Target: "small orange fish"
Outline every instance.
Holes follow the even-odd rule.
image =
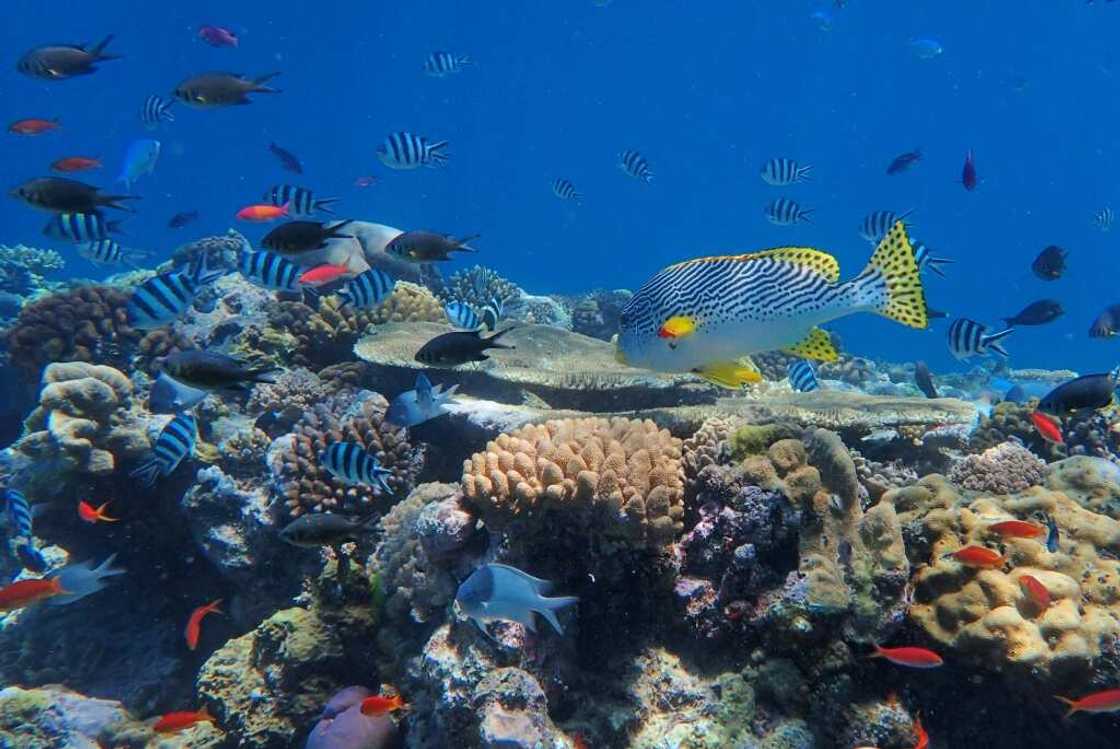
[[[1112,712],[1120,710],[1120,689],[1109,689],[1093,693],[1076,700],[1060,696],[1055,698],[1067,704],[1070,708],[1065,717],[1067,718],[1078,712],[1088,712],[1097,713]]]
[[[324,285],[350,273],[350,269],[345,265],[339,265],[323,264],[315,267],[303,273],[299,279],[300,283],[307,285],[314,286]]]
[[[587,742],[582,733],[574,733],[572,739],[572,749],[588,749]]]
[[[1019,584],[1024,594],[1041,610],[1046,610],[1051,605],[1051,597],[1048,590],[1044,584],[1036,578],[1030,575],[1023,575],[1019,577]]]
[[[1016,520],[1008,520],[995,523],[987,527],[987,530],[1002,536],[1010,538],[1035,538],[1043,535],[1047,529],[1040,525],[1026,521]]]
[[[897,665],[921,669],[935,668],[943,665],[943,659],[936,653],[925,648],[908,646],[893,648],[884,648],[874,644],[875,652],[868,657],[881,657]]]
[[[221,603],[221,598],[208,604],[198,607],[193,611],[188,620],[185,631],[185,637],[188,648],[193,651],[197,647],[200,636],[201,621],[208,613],[222,613],[219,607]]]
[[[407,705],[399,694],[389,696],[376,695],[367,698],[362,701],[360,709],[364,715],[375,716],[384,715],[393,712],[397,710],[406,709]]]
[[[102,164],[101,160],[96,158],[80,156],[76,156],[58,159],[51,164],[52,171],[67,173],[85,171],[101,168]]]
[[[677,315],[667,319],[658,330],[658,337],[665,339],[676,339],[686,337],[694,332],[697,327],[697,323],[695,319],[689,316]]]
[[[1047,414],[1037,411],[1030,413],[1030,418],[1038,433],[1047,441],[1058,444],[1063,444],[1064,440],[1062,434],[1060,422],[1055,418]]]
[[[158,733],[175,733],[186,729],[201,722],[215,723],[214,717],[209,714],[205,706],[197,711],[181,711],[168,713],[160,717],[152,727],[152,730]]]
[[[920,714],[916,714],[914,722],[914,729],[916,741],[914,749],[928,749],[929,745],[929,736],[922,724],[920,718]]]
[[[95,508],[92,504],[82,499],[78,506],[78,515],[84,521],[89,523],[106,522],[116,522],[120,519],[107,516],[104,511],[111,502],[107,502]]]
[[[943,555],[943,558],[952,557],[965,566],[983,568],[996,568],[1002,566],[1007,560],[996,551],[980,546],[970,545],[956,551]]]
[[[254,222],[269,222],[288,215],[289,204],[287,203],[282,206],[278,206],[267,204],[255,204],[247,206],[239,210],[236,214],[236,218],[240,220]]]
[[[0,590],[0,611],[9,611],[16,610],[65,592],[57,578],[42,578],[14,582]]]
[[[56,129],[60,127],[60,123],[58,119],[50,120],[35,118],[29,118],[16,121],[11,124],[8,129],[9,133],[28,136],[36,136]]]

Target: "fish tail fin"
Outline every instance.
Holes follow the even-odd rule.
[[[811,208],[803,208],[798,212],[797,219],[800,221],[807,223],[813,224],[812,214],[814,213],[815,209]]]
[[[158,461],[153,458],[132,471],[129,476],[139,479],[138,480],[144,487],[150,487],[154,484],[160,473],[161,467]]]
[[[1067,705],[1069,709],[1064,716],[1064,719],[1068,719],[1075,713],[1078,711],[1075,700],[1056,694],[1054,698]]]
[[[319,198],[314,201],[314,206],[315,210],[324,212],[330,215],[336,215],[334,211],[329,207],[340,200],[342,198],[336,197],[326,197],[324,198]],[[351,223],[351,219],[343,222],[339,226],[346,224]]]
[[[305,305],[314,309],[317,309],[321,294],[317,288],[308,285],[300,286],[300,290],[303,296],[302,300]],[[344,306],[351,301],[347,293],[341,306]],[[345,292],[339,292],[340,296],[343,296]]]
[[[141,196],[129,195],[107,195],[99,196],[96,204],[100,207],[107,207],[135,213],[135,210],[127,206],[120,204],[120,201],[129,200],[140,200]],[[126,175],[122,175],[117,181],[124,182],[127,189],[131,189],[131,185],[130,181]]]
[[[427,152],[430,166],[437,167],[442,167],[447,164],[449,157],[445,150],[450,143],[447,141],[439,141],[428,146]]]
[[[498,339],[518,327],[519,326],[514,325],[483,339],[487,346],[492,348],[511,349],[515,349],[516,347],[512,345],[497,343]]]
[[[1004,357],[1010,357],[1009,352],[1005,349],[1000,341],[1007,336],[1014,332],[1014,327],[1010,327],[997,333],[984,336],[982,340],[985,346],[995,352]]]
[[[273,365],[265,365],[260,367],[248,370],[246,373],[248,381],[256,383],[275,384],[274,376],[282,369]]]
[[[848,283],[856,295],[856,304],[909,327],[924,329],[928,327],[928,316],[924,292],[913,248],[907,235],[903,221],[899,219],[881,241],[861,274]]]
[[[565,597],[544,598],[540,599],[541,608],[536,611],[550,624],[558,634],[563,635],[563,630],[556,615],[556,611],[579,602],[579,598],[575,596],[567,596]]]
[[[103,589],[106,584],[102,578],[126,573],[125,569],[109,567],[115,559],[116,554],[112,554],[96,567],[91,567],[91,562],[86,562],[70,565],[60,570],[54,578],[60,589],[60,593],[49,600],[52,605],[64,605],[72,602]]]
[[[277,71],[252,79],[253,87],[251,92],[260,93],[281,93],[281,90],[268,86],[263,85],[281,74]]]
[[[881,647],[876,643],[872,643],[874,651],[866,656],[868,658],[880,658],[884,657],[884,653]]]
[[[97,60],[104,60],[119,59],[120,55],[110,55],[105,53],[105,49],[111,42],[115,38],[115,34],[110,34],[87,52]]]

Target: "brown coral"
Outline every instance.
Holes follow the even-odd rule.
[[[1009,441],[987,449],[981,455],[969,455],[954,465],[949,474],[950,480],[965,489],[1002,494],[1014,493],[1041,483],[1046,475],[1046,464],[1018,442]]]
[[[305,512],[340,511],[367,512],[374,506],[385,507],[387,503],[378,487],[361,484],[348,486],[334,478],[320,465],[319,454],[330,444],[343,441],[356,442],[376,456],[382,466],[392,472],[386,479],[395,497],[403,497],[412,489],[424,459],[425,450],[410,443],[406,432],[383,421],[388,404],[382,396],[367,391],[356,395],[346,392],[316,404],[302,416],[279,455],[279,463],[274,468],[280,483],[280,491],[293,518]]]
[[[463,483],[465,496],[478,507],[487,523],[499,528],[514,522],[530,523],[540,529],[554,522],[571,525],[635,546],[657,548],[672,542],[683,530],[683,483],[680,473],[681,441],[647,420],[589,418],[553,421],[527,426],[489,442],[485,451],[464,462]]]

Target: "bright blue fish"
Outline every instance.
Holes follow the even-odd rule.
[[[153,173],[160,154],[161,145],[159,141],[148,139],[142,139],[132,143],[127,150],[122,169],[117,181],[124,182],[126,189],[131,189],[132,184],[143,175]]]
[[[48,599],[48,603],[53,606],[70,604],[104,588],[103,578],[116,575],[124,574],[127,570],[110,567],[115,558],[116,554],[112,554],[96,567],[92,567],[92,562],[85,562],[68,565],[51,577],[57,579],[63,592]]]
[[[153,449],[153,457],[131,472],[130,476],[137,477],[144,486],[150,486],[160,477],[166,477],[172,473],[182,461],[192,453],[197,439],[197,421],[191,413],[183,412],[171,419],[161,432]]]
[[[353,305],[356,309],[371,308],[378,306],[388,297],[395,287],[395,280],[386,273],[378,269],[371,269],[361,273],[349,281],[346,286],[339,294],[343,301],[341,306]]]
[[[533,613],[539,613],[559,635],[564,632],[556,616],[556,611],[579,602],[577,597],[544,597],[552,588],[552,582],[531,576],[516,568],[502,564],[492,563],[481,566],[460,585],[455,600],[462,612],[484,628],[487,622],[495,620],[513,621],[521,624],[531,631],[536,631]]]
[[[376,456],[367,452],[362,445],[350,442],[337,442],[330,445],[319,454],[319,463],[331,474],[342,482],[350,484],[363,484],[380,488],[385,494],[393,495],[392,490],[385,481],[384,477],[393,474],[390,470],[382,468]]]
[[[446,405],[453,396],[458,386],[454,385],[446,391],[442,391],[442,385],[434,387],[424,374],[420,373],[417,378],[415,389],[403,392],[394,399],[387,410],[385,420],[394,425],[402,427],[412,427],[437,417],[447,412]]]

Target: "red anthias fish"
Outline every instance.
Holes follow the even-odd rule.
[[[1003,565],[1007,559],[995,551],[981,546],[970,545],[956,551],[943,555],[943,557],[952,557],[965,566],[984,568],[995,568]]]
[[[921,669],[935,668],[943,665],[943,660],[937,653],[924,648],[908,646],[893,648],[886,648],[875,645],[875,652],[868,657],[874,658],[881,657],[897,665]]]
[[[978,183],[978,179],[972,149],[967,152],[965,161],[962,170],[961,183],[967,191],[971,191],[975,189]]]
[[[65,173],[84,171],[101,168],[102,164],[100,159],[91,157],[75,156],[56,160],[50,165],[53,171]]]
[[[117,522],[118,518],[109,517],[105,512],[110,502],[106,502],[96,507],[87,501],[83,500],[78,504],[78,514],[81,520],[89,523],[106,522]]]
[[[168,713],[160,717],[152,727],[152,730],[158,733],[175,733],[186,729],[200,722],[207,722],[214,723],[215,719],[208,713],[207,708],[203,708],[197,711],[182,711]]]
[[[269,222],[288,215],[289,203],[282,206],[276,206],[268,204],[255,204],[247,206],[239,210],[236,214],[236,218],[243,221],[260,222]]]
[[[60,127],[60,123],[58,119],[51,120],[36,118],[28,118],[13,122],[9,127],[8,131],[13,134],[29,136],[36,136],[56,129]]]
[[[0,611],[10,611],[19,609],[64,592],[58,578],[44,578],[18,581],[0,589]]]
[[[1049,591],[1043,583],[1033,576],[1029,575],[1022,575],[1019,579],[1019,585],[1026,596],[1041,610],[1046,610],[1051,605],[1051,597]]]
[[[1120,689],[1110,689],[1096,692],[1076,700],[1060,696],[1055,698],[1067,704],[1070,708],[1066,715],[1067,718],[1078,712],[1089,712],[1100,713],[1120,710]]]
[[[216,47],[239,47],[239,38],[233,31],[227,28],[213,25],[202,25],[198,31],[198,37],[211,46]]]
[[[200,636],[200,631],[202,619],[209,613],[222,613],[219,607],[221,603],[221,598],[205,605],[200,606],[193,611],[189,618],[185,631],[185,638],[188,648],[193,651],[197,647]]]
[[[315,267],[303,273],[299,278],[300,283],[307,285],[316,286],[323,285],[331,282],[351,272],[347,265],[339,265],[323,264]]]
[[[1030,418],[1038,433],[1047,441],[1059,444],[1064,443],[1060,422],[1054,417],[1038,411],[1035,411],[1030,414]]]
[[[930,740],[929,736],[921,722],[920,718],[920,714],[915,716],[914,725],[914,730],[916,742],[914,748],[915,749],[928,749]]]
[[[390,696],[375,695],[367,698],[362,701],[360,709],[363,714],[369,716],[375,716],[388,714],[388,713],[407,708],[407,705],[399,694]]]
[[[1018,520],[1007,520],[994,523],[988,526],[987,530],[998,535],[1009,538],[1036,538],[1041,536],[1046,533],[1047,529],[1039,524]]]

